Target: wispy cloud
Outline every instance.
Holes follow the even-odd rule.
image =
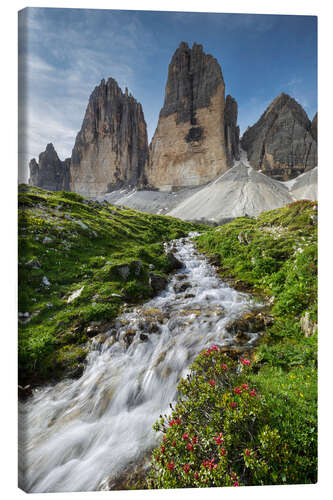
[[[94,88],[102,78],[114,77],[123,89],[127,87],[135,96],[135,87],[134,70],[139,66],[143,71],[145,63],[142,51],[143,46],[147,51],[154,47],[150,34],[145,33],[139,19],[132,15],[124,18],[124,22],[120,25],[110,11],[106,17],[103,11],[95,11],[64,9],[28,9],[26,17],[26,26],[28,34],[25,45],[20,47],[20,57],[24,62],[21,73],[26,82],[20,105],[25,108],[24,118],[18,126],[21,137],[19,179],[26,181],[28,176],[28,160],[39,155],[48,142],[53,142],[61,159],[70,156],[77,132],[80,128],[89,96]]]

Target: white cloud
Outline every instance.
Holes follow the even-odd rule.
[[[21,79],[27,82],[20,99],[21,115],[19,127],[20,141],[19,179],[26,182],[28,177],[28,161],[44,150],[47,143],[52,142],[61,159],[70,156],[77,133],[80,129],[90,94],[103,78],[114,77],[123,90],[126,86],[135,95],[134,69],[139,66],[144,70],[145,60],[143,54],[153,50],[155,45],[151,39],[151,35],[146,33],[139,20],[132,14],[121,23],[110,14],[106,18],[102,11],[93,11],[83,10],[79,12],[69,9],[63,12],[63,16],[55,18],[50,15],[49,9],[28,9],[26,21],[27,33],[26,46],[21,47],[20,61],[24,63],[21,69]]]

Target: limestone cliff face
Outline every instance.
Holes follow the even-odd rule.
[[[39,163],[37,163],[35,159],[32,159],[29,164],[30,173],[29,184],[34,186],[38,186],[45,189],[53,191],[69,190],[70,176],[70,160],[69,158],[64,161],[60,160],[56,152],[52,143],[51,143],[46,146],[46,150],[39,155]]]
[[[318,142],[317,138],[318,132],[318,114],[316,113],[311,123],[311,133],[315,141]]]
[[[317,165],[317,144],[314,133],[311,129],[311,123],[304,109],[292,98],[285,94],[281,94],[269,106],[256,124],[246,130],[241,140],[242,148],[247,152],[249,162],[253,167],[278,180],[287,180],[293,178]]]
[[[240,160],[239,143],[240,128],[237,125],[238,111],[238,107],[237,102],[229,94],[226,98],[225,107],[225,141],[228,164],[231,166],[234,160]]]
[[[71,190],[87,196],[96,196],[123,186],[140,185],[145,183],[144,166],[148,159],[148,146],[146,126],[141,105],[127,91],[123,93],[114,79],[109,78],[106,84],[103,79],[100,85],[96,87],[90,97],[81,129],[76,138],[71,159]]]
[[[164,105],[160,113],[157,127],[150,148],[150,159],[146,169],[146,177],[149,185],[166,191],[183,186],[194,186],[203,184],[213,179],[228,168],[228,160],[226,151],[224,114],[225,112],[224,83],[221,69],[217,61],[210,55],[205,54],[201,45],[194,44],[191,50],[186,42],[182,42],[173,56],[169,67],[165,95]]]

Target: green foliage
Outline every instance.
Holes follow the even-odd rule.
[[[88,341],[85,331],[90,322],[108,323],[116,317],[125,301],[134,303],[148,298],[153,294],[148,285],[149,265],[153,265],[158,274],[165,276],[173,269],[165,255],[163,242],[186,235],[189,231],[206,229],[206,227],[184,222],[171,217],[153,215],[111,205],[105,202],[101,203],[88,201],[78,194],[69,192],[51,192],[39,188],[19,185],[19,311],[30,313],[28,321],[21,321],[19,325],[19,370],[21,383],[46,379],[52,370],[51,362],[59,368],[55,372],[61,377],[61,367],[66,367],[69,363],[64,363],[63,350],[66,345],[78,363],[81,352],[80,345]],[[80,296],[68,303],[69,295],[82,288]],[[128,266],[130,276],[121,275],[118,270],[123,266]],[[67,360],[70,355],[65,351]]]
[[[164,434],[161,445],[154,450],[148,484],[150,488],[203,487],[272,484],[280,484],[290,479],[286,461],[288,454],[288,446],[281,438],[277,429],[272,426],[268,418],[268,408],[264,397],[256,392],[253,385],[249,385],[248,374],[250,370],[245,359],[234,359],[218,350],[215,345],[197,357],[191,368],[191,374],[180,382],[178,388],[180,396],[177,404],[170,417],[162,417],[153,427]]]

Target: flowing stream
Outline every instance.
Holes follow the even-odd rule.
[[[172,242],[176,256],[185,266],[175,273],[164,291],[148,302],[122,314],[117,321],[116,329],[93,341],[83,375],[77,380],[64,380],[54,385],[35,391],[32,397],[20,405],[19,412],[21,429],[20,478],[20,486],[27,491],[36,492],[84,491],[114,488],[120,474],[141,462],[144,456],[158,443],[159,437],[152,427],[159,415],[171,412],[169,404],[177,399],[176,387],[181,377],[187,374],[189,365],[200,351],[214,343],[221,345],[231,345],[235,341],[225,328],[226,324],[252,309],[255,303],[250,296],[232,289],[216,276],[216,272],[204,256],[198,253],[189,237]],[[246,347],[256,342],[256,334],[251,334]]]

